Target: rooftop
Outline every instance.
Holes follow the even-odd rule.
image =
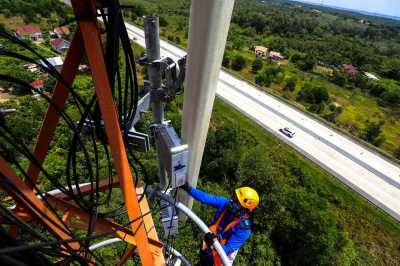
[[[41,80],[36,80],[31,83],[30,85],[35,88],[36,88],[40,87],[44,85],[44,80],[40,79]]]
[[[368,72],[364,72],[364,74],[367,78],[375,80],[379,80],[379,78],[373,74]]]
[[[349,74],[353,75],[357,75],[359,71],[358,71],[357,67],[354,66],[350,64],[343,64],[342,66],[345,71]]]
[[[53,31],[58,34],[69,34],[70,32],[69,28],[66,26],[61,26],[63,27],[58,27],[54,28],[54,30]]]
[[[63,65],[63,62],[62,58],[58,56],[58,57],[47,58],[47,61],[54,67],[59,67]],[[40,62],[42,66],[47,67],[47,65],[41,60]]]
[[[16,27],[16,33],[21,35],[22,34],[28,34],[41,33],[41,30],[39,26],[31,25],[26,25],[24,26]]]
[[[255,46],[255,51],[264,52],[262,53],[267,53],[268,52],[268,48],[263,46]]]
[[[51,40],[50,44],[55,47],[59,47],[63,45],[69,45],[69,42],[61,38],[57,38],[52,40]]]
[[[271,58],[272,57],[283,58],[282,54],[279,52],[275,51],[271,51],[269,54]]]

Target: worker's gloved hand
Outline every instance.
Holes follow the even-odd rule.
[[[190,191],[192,187],[187,183],[189,182],[185,182],[185,184],[180,187],[182,189],[186,191],[186,192],[190,192]]]
[[[213,245],[214,241],[217,237],[214,233],[210,232],[209,232],[205,234],[204,240],[209,248],[210,247]]]

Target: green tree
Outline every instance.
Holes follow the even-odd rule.
[[[384,141],[384,137],[382,133],[382,127],[384,123],[383,121],[376,122],[372,122],[368,121],[365,128],[364,129],[361,134],[360,137],[366,141],[376,146],[378,146]]]
[[[13,77],[25,82],[29,84],[30,83],[35,80],[35,75],[29,71],[25,70],[22,65],[22,64],[18,62],[18,63],[14,60],[6,60],[5,62],[1,62],[3,66],[7,66],[2,69],[1,74]],[[9,87],[13,87],[14,89],[12,93],[16,95],[24,95],[31,94],[31,91],[27,88],[26,87],[15,84],[10,84],[2,82],[1,82],[3,86]]]
[[[313,56],[307,55],[305,59],[299,64],[300,69],[304,71],[312,71],[315,66],[316,62],[316,60]]]
[[[379,82],[374,81],[370,81],[368,87],[369,92],[372,96],[379,97],[387,90],[387,88]]]
[[[297,80],[295,77],[289,77],[286,81],[286,83],[284,87],[284,90],[287,91],[293,92],[294,91],[296,86]]]
[[[134,23],[135,21],[138,17],[136,13],[134,12],[130,12],[129,14],[128,12],[128,16]]]
[[[245,44],[242,38],[233,38],[232,42],[231,40],[232,46],[232,48],[235,50],[241,50],[241,49],[244,45]]]
[[[252,71],[254,74],[258,72],[258,71],[262,69],[263,65],[263,61],[261,59],[257,58],[253,61],[252,66]]]
[[[264,30],[266,26],[266,20],[264,15],[260,13],[256,12],[258,13],[248,14],[250,15],[249,18],[250,25],[254,27],[255,31],[258,33],[262,33]]]
[[[385,61],[382,66],[382,71],[381,69],[382,74],[383,74],[389,78],[395,79],[399,81],[400,81],[400,60],[398,59],[391,59],[386,61]]]
[[[272,80],[270,76],[264,72],[265,73],[262,73],[258,74],[255,78],[255,83],[260,86],[267,86],[267,87],[271,85],[272,84]]]
[[[159,24],[161,27],[165,27],[169,25],[166,19],[162,16],[160,16],[159,19]]]
[[[133,15],[131,16],[135,16],[135,19],[139,17],[140,18],[147,14],[148,12],[143,4],[137,3],[139,4],[135,4],[135,8],[131,10]]]
[[[281,257],[283,265],[336,265],[341,263],[337,259],[342,253],[354,253],[354,247],[352,252],[348,250],[352,245],[347,235],[342,233],[338,228],[338,224],[337,219],[330,209],[327,201],[316,194],[307,192],[302,188],[291,188],[285,187],[280,193],[272,194],[269,200],[271,216],[270,219],[276,220],[272,230],[271,237],[278,253]],[[350,261],[354,262],[355,256],[351,256]]]
[[[334,102],[330,104],[329,105],[329,111],[322,116],[327,120],[331,122],[336,122],[336,118],[343,112],[343,110],[342,106],[338,105],[338,104]]]
[[[226,176],[234,176],[237,166],[237,161],[239,160],[240,154],[239,148],[240,146],[239,141],[239,137],[237,129],[228,125],[222,125],[215,129],[210,129],[207,136],[207,139],[203,161],[202,174],[214,180],[222,180]]]
[[[394,88],[388,90],[383,93],[382,92],[381,99],[382,103],[383,103],[390,106],[395,106],[399,104],[400,102],[400,88]]]
[[[258,74],[255,78],[255,83],[261,86],[270,86],[273,82],[277,83],[281,83],[284,77],[282,68],[279,66],[267,66],[262,73]]]
[[[291,61],[296,65],[302,70],[305,71],[312,71],[316,63],[316,59],[312,56],[307,54],[302,54],[296,53],[291,57]]]
[[[310,83],[305,83],[301,89],[298,94],[298,100],[303,101],[307,103],[313,104],[317,104],[318,105],[325,102],[328,102],[330,98],[328,93],[325,87],[318,86],[314,86],[314,85]]]
[[[224,53],[223,57],[222,66],[226,67],[227,69],[230,65],[231,59],[227,53]]]
[[[246,65],[246,62],[243,56],[239,55],[238,55],[234,56],[234,57],[231,63],[231,65],[232,69],[238,71],[242,70]]]
[[[299,53],[295,53],[290,57],[290,61],[294,63],[295,64],[296,64],[300,61],[304,59],[304,55]]]
[[[45,101],[39,100],[32,100],[32,96],[22,96],[18,97],[18,101],[8,103],[18,110],[14,115],[7,117],[7,126],[10,130],[12,135],[18,136],[19,140],[28,145],[35,141],[37,134],[37,130],[41,123],[44,111],[47,106]]]
[[[275,266],[281,266],[281,260],[274,248],[274,244],[271,240],[269,234],[262,233],[264,234],[253,234],[248,242],[240,250],[240,255],[235,260],[235,265],[252,265]]]
[[[333,72],[333,73],[330,80],[334,83],[340,86],[344,86],[346,84],[347,80],[347,75],[341,70],[336,70],[336,68]]]
[[[270,76],[269,77],[273,82],[277,83],[281,83],[284,77],[283,74],[283,70],[281,67],[281,66],[272,65],[265,68],[264,72],[266,76]]]
[[[400,146],[398,148],[397,147],[393,153],[393,156],[398,159],[400,160]]]
[[[274,189],[278,189],[276,186],[282,185],[283,181],[276,168],[272,164],[268,163],[270,159],[268,153],[261,146],[256,146],[256,147],[246,150],[241,157],[239,163],[236,175],[238,185],[246,184],[252,187],[261,188],[266,193],[271,193]]]

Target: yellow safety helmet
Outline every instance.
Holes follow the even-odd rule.
[[[252,188],[248,187],[240,187],[235,190],[236,197],[243,208],[246,208],[252,211],[258,206],[259,202],[259,196],[257,192],[257,191]]]

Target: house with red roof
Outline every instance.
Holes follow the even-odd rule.
[[[350,64],[343,64],[342,66],[344,70],[348,75],[353,76],[357,76],[359,74],[359,70],[354,66]]]
[[[45,82],[44,80],[40,79],[41,80],[37,80],[33,81],[30,85],[34,88],[37,89],[41,89],[43,86]]]
[[[37,96],[40,94],[36,92],[38,91],[37,90],[40,90],[40,92],[43,88],[45,81],[41,79],[40,80],[36,80],[31,83],[30,85],[34,88],[36,89],[36,90],[32,90],[32,94],[35,96]]]
[[[269,56],[272,60],[277,60],[275,61],[283,60],[284,58],[284,57],[280,52],[274,51],[270,51]]]
[[[24,39],[28,40],[27,39],[31,40],[36,41],[40,40],[42,37],[42,33],[40,27],[33,25],[26,25],[22,26],[16,27],[15,33],[17,38]]]
[[[60,26],[62,27],[58,27],[54,28],[52,32],[50,32],[52,36],[53,37],[57,38],[61,38],[66,35],[69,35],[70,33],[70,31],[68,27],[66,26]]]
[[[56,52],[61,54],[67,52],[70,46],[70,43],[68,41],[61,38],[57,38],[50,41],[51,48]]]

